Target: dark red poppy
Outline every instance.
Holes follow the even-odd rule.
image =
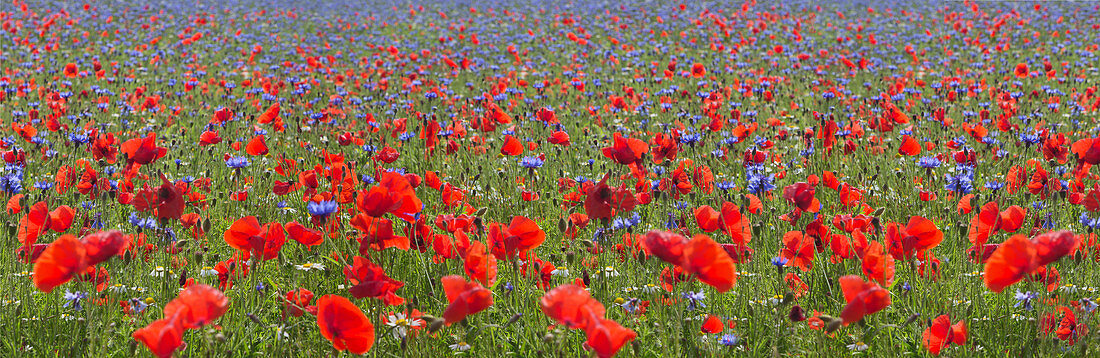
[[[642,246],[646,252],[674,265],[680,265],[683,260],[683,252],[688,240],[683,236],[671,232],[663,231],[648,231],[642,241]]]

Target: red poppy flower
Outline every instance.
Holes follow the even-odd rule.
[[[48,229],[49,221],[49,212],[46,202],[38,202],[31,206],[28,212],[20,219],[17,236],[21,244],[25,247],[30,246],[36,243],[39,236],[44,230]]]
[[[317,302],[317,323],[323,336],[332,343],[337,352],[346,350],[354,354],[363,354],[369,351],[373,345],[375,338],[374,326],[360,308],[346,298],[335,295],[326,295],[319,298]]]
[[[369,297],[379,299],[388,305],[399,305],[405,302],[404,298],[397,295],[396,291],[404,286],[403,282],[394,279],[388,276],[382,267],[375,264],[368,259],[363,257],[358,256],[353,259],[353,264],[344,268],[345,277],[354,285],[348,291],[356,298],[364,298]]]
[[[525,252],[535,248],[542,244],[545,240],[545,232],[538,226],[536,222],[523,216],[514,216],[511,221],[508,227],[504,229],[499,225],[491,226],[489,233],[489,241],[492,246],[493,253],[496,258],[501,260],[514,258],[517,253]]]
[[[812,268],[816,247],[813,238],[806,236],[802,231],[789,231],[783,235],[783,241],[784,245],[780,256],[787,260],[786,266],[797,267],[804,271],[808,271]]]
[[[56,287],[67,282],[88,267],[85,245],[71,235],[63,235],[47,247],[35,263],[34,269],[33,282],[38,289],[46,293],[50,292]]]
[[[600,358],[608,358],[614,356],[623,345],[635,339],[637,335],[634,331],[624,327],[612,320],[600,317],[596,317],[594,313],[590,313],[592,316],[590,323],[585,328],[587,339],[585,343],[595,351]]]
[[[264,135],[259,135],[254,137],[250,140],[246,146],[246,151],[249,155],[256,156],[260,156],[268,154],[269,152],[268,146],[266,144]]]
[[[160,177],[162,181],[161,185],[153,189],[146,187],[135,194],[132,204],[138,211],[144,211],[155,210],[156,216],[161,219],[173,219],[177,220],[181,218],[183,214],[185,203],[184,198],[178,187],[169,182],[163,173]]]
[[[693,210],[695,218],[700,230],[709,233],[718,230],[721,223],[720,213],[708,205],[703,205]]]
[[[875,313],[885,308],[891,304],[889,292],[878,285],[870,281],[865,281],[860,277],[853,275],[840,277],[839,281],[844,297],[847,303],[841,314],[841,317],[844,325],[859,321],[866,315]]]
[[[284,228],[292,239],[307,247],[307,250],[314,246],[320,245],[324,240],[324,236],[322,233],[304,226],[295,221],[293,221],[286,224]]]
[[[520,140],[516,138],[511,135],[505,135],[504,143],[501,148],[500,153],[504,155],[517,156],[523,153],[524,148]]]
[[[603,317],[605,313],[605,307],[590,295],[584,288],[573,284],[564,284],[547,292],[540,300],[541,311],[549,317],[571,329],[582,328],[588,325],[592,316]]]
[[[563,146],[568,146],[571,144],[569,135],[565,132],[560,130],[552,133],[548,140],[550,143]]]
[[[368,190],[361,191],[356,199],[356,206],[362,212],[372,217],[381,217],[386,213],[392,213],[396,216],[408,222],[413,222],[415,215],[420,213],[423,205],[405,176],[395,172],[384,172],[379,175],[379,183]]]
[[[278,117],[280,113],[280,106],[279,102],[275,102],[262,114],[257,119],[258,124],[265,124],[270,123]]]
[[[866,277],[884,286],[889,286],[893,283],[893,279],[895,274],[895,259],[893,255],[886,255],[883,250],[883,246],[878,241],[870,241],[864,250],[861,265],[862,271]]]
[[[908,135],[903,135],[902,142],[898,149],[898,153],[904,155],[908,156],[912,156],[919,155],[922,149],[920,145],[917,140],[913,138]]]
[[[449,303],[443,315],[446,325],[450,325],[460,321],[469,315],[475,314],[489,308],[493,303],[492,292],[474,281],[467,281],[460,276],[454,275],[441,278],[444,290]]]
[[[1029,75],[1029,69],[1027,64],[1025,63],[1018,63],[1015,67],[1014,71],[1014,75],[1018,78],[1027,78]]]
[[[167,358],[171,357],[174,351],[183,345],[183,335],[184,329],[173,319],[166,318],[155,321],[144,327],[135,331],[131,336],[136,340],[142,343],[156,356],[162,358]]]
[[[707,319],[706,319],[701,327],[701,332],[708,334],[717,334],[722,332],[724,328],[724,325],[722,321],[718,316],[714,315],[708,315]]]
[[[961,320],[953,326],[950,322],[948,315],[940,315],[933,320],[931,326],[925,329],[922,336],[922,342],[925,347],[932,354],[938,356],[942,351],[953,343],[959,345],[965,345],[967,338],[967,329],[965,321]]]
[[[683,256],[681,265],[685,272],[696,275],[699,280],[714,287],[720,292],[725,292],[732,288],[737,279],[737,275],[733,259],[726,252],[724,248],[705,235],[696,235],[692,240],[686,243],[683,248]]]
[[[129,245],[129,239],[119,231],[112,230],[110,231],[103,231],[85,236],[81,240],[86,252],[87,265],[93,266],[105,261],[121,252],[125,246]]]
[[[149,135],[143,138],[136,138],[125,141],[121,146],[121,150],[126,156],[129,164],[135,163],[145,165],[165,156],[168,149],[161,147],[157,147],[156,140],[156,133],[149,133]]]
[[[1000,292],[1005,288],[1021,280],[1039,266],[1036,246],[1023,235],[1014,235],[1006,241],[998,246],[986,262],[985,269],[984,281],[988,289],[994,292]]]
[[[49,229],[59,233],[64,232],[71,226],[74,216],[74,210],[70,207],[66,205],[62,205],[50,212],[49,213],[49,224],[47,225]]]
[[[665,231],[649,231],[642,240],[642,246],[646,252],[674,265],[679,265],[683,260],[683,252],[688,240],[683,236],[673,233]]]
[[[467,276],[487,286],[491,286],[495,281],[498,270],[496,257],[487,253],[485,245],[479,241],[472,241],[464,254],[464,269]]]
[[[643,155],[649,151],[649,147],[645,141],[633,138],[624,138],[620,133],[616,132],[613,137],[613,145],[602,149],[603,155],[619,164],[628,165],[632,164],[639,160]]]
[[[316,315],[317,306],[309,306],[315,295],[310,291],[304,288],[299,288],[286,293],[284,305],[284,311],[295,317],[301,317],[307,310]]]
[[[198,284],[189,287],[179,293],[177,297],[164,306],[165,317],[175,319],[182,328],[187,329],[200,328],[225,314],[228,310],[229,300],[222,292],[215,288],[204,284]]]
[[[701,78],[705,76],[706,74],[706,69],[703,64],[699,63],[694,63],[692,66],[691,71],[692,77],[697,78]]]
[[[820,204],[815,197],[815,188],[809,184],[804,182],[800,182],[798,183],[792,184],[784,188],[783,197],[789,202],[795,205],[800,211],[816,212]]]
[[[743,217],[738,206],[730,202],[724,202],[722,206],[720,219],[722,230],[730,236],[733,243],[739,245],[748,245],[752,238],[751,224],[747,218]]]

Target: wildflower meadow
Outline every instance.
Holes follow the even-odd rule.
[[[4,0],[0,7],[0,226],[0,357],[728,357],[830,356],[1097,357],[1100,274],[1100,173],[1091,169],[1100,163],[1100,3],[1093,1],[770,1],[724,2],[487,0],[483,1],[100,1]]]

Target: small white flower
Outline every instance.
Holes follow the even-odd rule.
[[[33,273],[28,271],[23,271],[21,272],[12,274],[12,276],[17,277],[28,277],[32,275],[33,275]]]
[[[864,342],[860,341],[853,344],[846,346],[851,350],[856,352],[860,352],[865,350],[869,348]]]
[[[155,277],[164,277],[168,271],[165,267],[161,266],[157,266],[153,271],[151,271],[149,275]]]
[[[468,350],[472,347],[464,341],[462,341],[455,344],[449,345],[450,348],[455,351],[459,352],[463,352]]]
[[[567,277],[571,274],[570,273],[569,269],[566,267],[557,267],[550,273],[554,276],[560,276]]]
[[[204,266],[200,271],[200,277],[216,276],[219,273],[212,267],[208,266]]]
[[[295,265],[295,268],[302,271],[307,271],[314,270],[323,271],[325,268],[322,264],[316,263],[307,262],[299,265]]]
[[[611,266],[606,266],[602,272],[602,273],[604,277],[616,277],[620,276],[620,274],[615,268]]]
[[[399,339],[404,337],[407,333],[409,327],[418,328],[422,326],[425,322],[420,319],[409,319],[405,313],[401,312],[397,312],[388,315],[385,322],[387,326],[392,327],[392,331],[395,338]]]

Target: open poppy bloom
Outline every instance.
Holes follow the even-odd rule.
[[[642,246],[649,254],[657,257],[666,262],[678,265],[682,262],[684,248],[688,240],[682,236],[671,232],[663,231],[648,231],[642,241]]]
[[[629,165],[633,164],[641,159],[643,155],[649,151],[649,147],[645,141],[633,138],[626,138],[622,137],[621,133],[616,132],[613,136],[613,145],[602,149],[603,155],[619,164],[625,165]]]
[[[896,259],[903,260],[910,260],[916,253],[926,251],[939,245],[943,239],[943,232],[937,228],[935,224],[930,220],[919,216],[912,216],[907,225],[903,230],[899,230],[896,224],[892,223],[887,227],[886,243],[892,256]]]
[[[1056,261],[1076,249],[1080,240],[1070,231],[1058,231],[1040,235],[1030,240],[1023,235],[1014,235],[996,248],[986,261],[984,280],[987,288],[994,292],[1001,292],[1005,288],[1022,280],[1040,267]]]
[[[447,307],[443,315],[446,325],[450,325],[464,319],[469,315],[475,314],[489,308],[493,303],[492,292],[475,282],[466,280],[460,276],[454,275],[443,277],[441,281],[447,298],[450,303]]]
[[[156,356],[160,358],[168,358],[172,356],[173,352],[183,345],[183,336],[184,330],[176,320],[169,318],[165,318],[153,322],[146,326],[135,331],[131,336],[136,340],[142,343]]]
[[[890,295],[889,291],[870,281],[865,281],[858,276],[852,275],[840,277],[839,282],[845,299],[847,303],[841,314],[843,324],[846,325],[861,320],[864,316],[878,312],[887,307],[891,304]]]
[[[784,234],[782,241],[784,245],[781,253],[781,257],[787,260],[786,266],[797,267],[804,271],[808,271],[812,268],[815,255],[815,240],[800,231],[789,231]]]
[[[701,332],[709,334],[717,334],[722,332],[724,328],[723,322],[718,316],[714,315],[708,315],[707,319],[706,319],[701,327]]]
[[[354,354],[364,354],[371,349],[375,340],[374,326],[363,311],[346,298],[335,295],[325,295],[317,300],[317,323],[323,337],[332,342],[334,348],[338,351],[348,351]]]
[[[700,281],[714,287],[720,292],[726,292],[733,287],[737,279],[737,274],[734,262],[724,248],[707,236],[700,234],[684,245],[681,265],[685,272],[696,275]]]
[[[542,244],[546,237],[545,232],[538,226],[536,222],[528,218],[521,216],[514,216],[506,229],[503,229],[501,225],[491,225],[489,231],[489,241],[492,247],[493,254],[496,258],[501,260],[514,258],[517,253],[524,252],[535,248]]]
[[[146,211],[155,210],[156,216],[161,219],[180,219],[183,214],[185,204],[183,196],[177,187],[167,180],[167,179],[162,173],[160,177],[162,184],[156,188],[150,189],[147,184],[146,187],[136,193],[131,203],[139,211]]]
[[[581,287],[573,284],[564,284],[547,292],[539,301],[542,312],[549,317],[571,329],[586,327],[592,316],[603,317],[605,313],[605,307],[590,295],[588,291]]]
[[[180,326],[186,329],[194,329],[202,327],[225,314],[228,310],[229,300],[221,291],[208,285],[198,284],[189,287],[179,293],[177,297],[164,306],[165,317],[174,318]]]
[[[931,326],[925,329],[922,336],[922,342],[925,347],[932,354],[938,356],[943,350],[952,344],[965,345],[967,338],[967,331],[966,322],[962,320],[952,326],[948,315],[940,315],[933,320]]]
[[[395,291],[405,286],[404,283],[388,276],[382,267],[375,264],[368,259],[358,256],[353,259],[353,265],[344,268],[344,273],[346,277],[353,285],[348,291],[356,298],[362,298],[371,297],[381,300],[388,305],[400,305],[405,302],[404,298],[397,295]]]
[[[33,282],[38,289],[49,294],[54,288],[69,281],[76,275],[84,271],[88,266],[86,250],[84,244],[71,235],[63,235],[48,246],[37,260],[34,267]]]
[[[122,143],[121,150],[126,156],[129,165],[138,164],[145,165],[165,156],[168,148],[158,147],[156,143],[156,133],[149,133],[149,135],[143,138],[136,138],[128,140]]]
[[[614,320],[598,317],[594,312],[590,312],[590,323],[586,326],[585,331],[587,338],[585,343],[595,351],[598,357],[603,358],[608,358],[614,356],[623,345],[635,339],[638,335],[634,331],[624,327]]]

